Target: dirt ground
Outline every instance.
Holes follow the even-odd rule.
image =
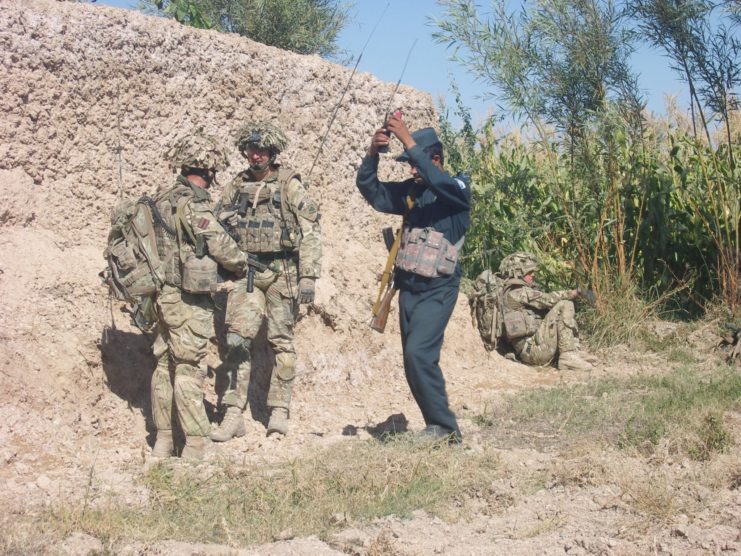
[[[0,40],[4,71],[0,75],[0,191],[0,372],[5,382],[0,397],[0,534],[11,547],[16,520],[32,518],[65,501],[112,494],[133,505],[146,503],[148,493],[137,480],[146,466],[153,439],[148,394],[153,361],[147,337],[132,327],[120,306],[110,301],[99,279],[109,211],[119,193],[117,151],[121,148],[125,193],[137,195],[172,177],[161,157],[164,145],[200,121],[226,141],[241,121],[275,113],[292,141],[283,163],[308,168],[316,146],[324,130],[327,112],[347,80],[348,70],[316,58],[284,53],[235,36],[188,29],[171,22],[101,6],[40,0],[11,0],[0,7]],[[442,360],[449,396],[465,437],[464,451],[493,450],[513,476],[531,470],[558,468],[562,477],[498,510],[483,504],[473,516],[448,522],[419,511],[409,520],[391,516],[365,525],[350,523],[330,540],[295,538],[244,549],[170,541],[154,543],[132,541],[114,547],[119,554],[627,554],[723,554],[741,551],[741,492],[736,484],[710,490],[688,481],[695,512],[674,515],[665,523],[641,524],[621,483],[597,486],[576,476],[585,468],[603,469],[650,484],[663,478],[704,476],[739,461],[739,417],[734,417],[736,446],[711,465],[667,457],[658,462],[600,449],[543,447],[493,438],[474,419],[508,394],[540,386],[574,383],[596,377],[662,372],[672,364],[657,356],[620,350],[600,354],[596,370],[589,375],[526,367],[485,351],[470,320],[466,298],[461,296],[447,331]],[[366,326],[385,256],[380,229],[396,220],[374,214],[353,187],[354,172],[392,86],[365,74],[358,77],[310,187],[321,205],[325,255],[314,308],[302,308],[296,331],[299,357],[290,435],[282,441],[266,437],[266,388],[272,359],[261,338],[255,359],[245,437],[210,448],[209,460],[251,463],[288,461],[333,444],[368,440],[367,428],[403,413],[411,431],[424,426],[404,380],[395,312],[383,336]],[[41,533],[33,551],[51,554],[95,554],[105,551],[101,541],[79,531],[60,543],[48,544]],[[435,123],[431,98],[403,87],[398,98],[414,128]],[[216,404],[217,375],[213,372],[203,389],[209,409]],[[494,480],[489,495],[507,499],[511,484]],[[207,360],[212,370],[220,365],[216,344]],[[392,163],[383,161],[385,176],[402,176]],[[236,154],[224,180],[240,170]]]

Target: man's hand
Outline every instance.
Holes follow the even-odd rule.
[[[307,277],[301,277],[298,284],[299,290],[298,300],[299,304],[308,304],[314,302],[315,294],[315,279]]]
[[[390,137],[386,133],[386,128],[378,128],[375,132],[372,138],[371,144],[368,153],[369,156],[373,157],[377,156],[381,148],[389,145]]]
[[[412,137],[410,132],[401,117],[401,113],[397,112],[390,116],[385,125],[385,129],[396,137],[403,145],[406,150],[408,150],[416,144]]]
[[[593,290],[589,289],[581,288],[577,288],[576,292],[578,296],[585,300],[588,304],[593,305],[596,303],[596,296]]]

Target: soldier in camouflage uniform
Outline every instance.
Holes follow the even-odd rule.
[[[222,400],[227,409],[221,425],[211,435],[212,440],[223,441],[246,434],[242,414],[248,400],[252,344],[263,320],[267,317],[267,339],[275,354],[275,366],[272,372],[267,404],[271,412],[266,434],[287,435],[292,384],[294,380],[296,356],[293,341],[295,320],[299,303],[312,303],[314,299],[314,284],[320,273],[321,247],[318,209],[316,204],[310,199],[299,175],[276,164],[276,156],[288,146],[285,136],[278,128],[266,121],[243,126],[238,133],[236,144],[249,163],[249,168],[241,173],[226,187],[222,197],[219,217],[238,239],[240,248],[268,269],[254,272],[253,291],[249,291],[248,277],[242,278],[229,293],[225,320],[227,328],[227,354],[224,364],[231,380]]]
[[[165,268],[165,284],[156,296],[157,335],[152,348],[157,361],[151,382],[151,394],[153,418],[157,434],[152,456],[167,457],[173,453],[173,420],[175,416],[186,437],[182,458],[194,460],[202,460],[210,426],[203,403],[202,384],[206,372],[201,364],[206,354],[207,343],[214,334],[213,317],[214,307],[209,293],[210,281],[202,276],[211,274],[215,283],[217,263],[241,276],[246,271],[246,257],[234,240],[226,233],[211,211],[210,196],[207,191],[217,172],[225,167],[226,157],[213,138],[197,131],[179,140],[167,154],[174,171],[179,171],[175,184],[160,189],[154,197],[156,207],[155,230],[158,251]]]
[[[548,293],[543,292],[534,287],[534,280],[537,269],[537,263],[533,255],[525,252],[518,252],[505,257],[500,266],[500,273],[505,279],[503,286],[503,315],[505,335],[520,361],[529,365],[547,365],[558,355],[558,368],[562,370],[591,370],[593,366],[580,355],[578,334],[573,300],[580,294],[579,290],[567,290]]]

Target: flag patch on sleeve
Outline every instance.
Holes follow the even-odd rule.
[[[201,229],[206,230],[209,226],[209,220],[206,218],[202,218],[197,222],[196,226]]]

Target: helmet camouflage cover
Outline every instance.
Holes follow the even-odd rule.
[[[282,131],[276,126],[269,122],[264,121],[245,124],[238,130],[236,141],[236,145],[242,153],[250,146],[269,149],[273,155],[283,151],[287,147],[288,142]]]
[[[520,279],[529,273],[537,270],[538,265],[534,255],[527,252],[516,252],[505,257],[500,264],[500,273],[506,277]]]
[[[229,162],[225,151],[219,141],[214,137],[205,133],[199,128],[177,140],[166,154],[166,159],[170,161],[171,168],[175,171],[180,171],[182,167],[209,169],[216,171],[223,171]]]

